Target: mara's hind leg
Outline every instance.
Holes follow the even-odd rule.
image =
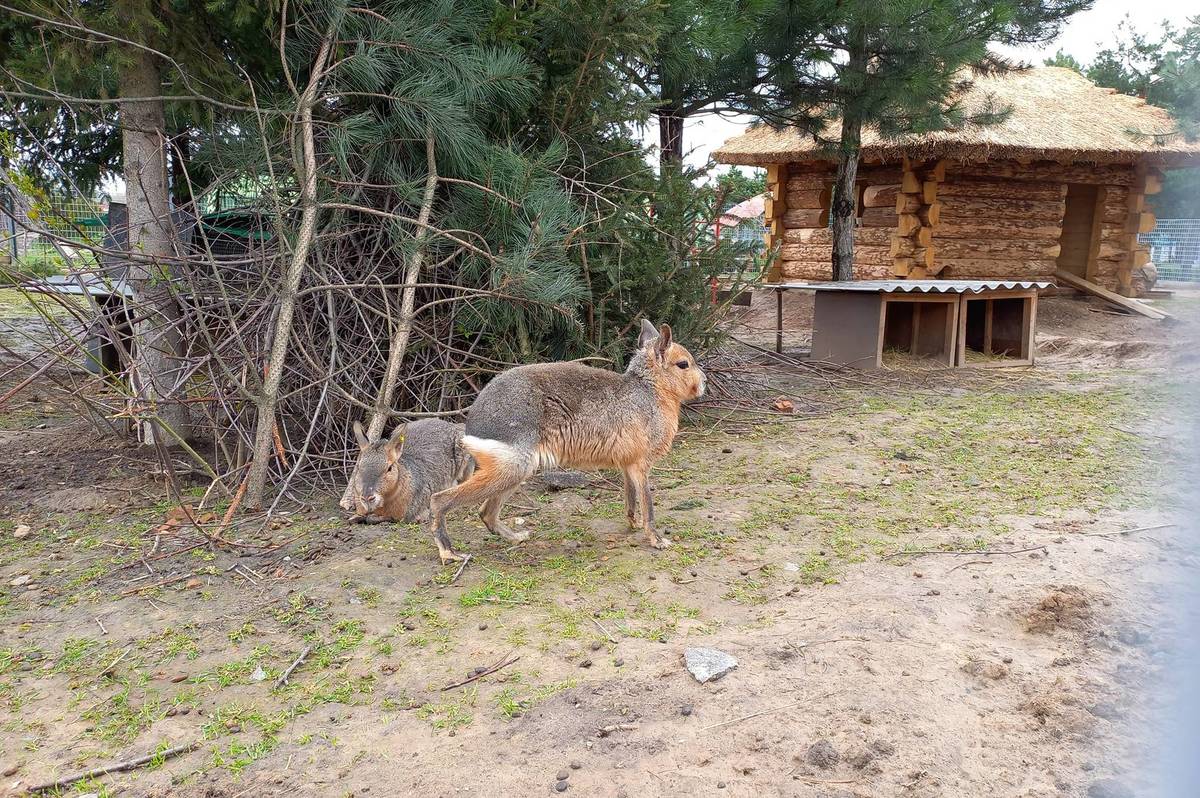
[[[635,474],[629,469],[622,469],[623,476],[624,494],[628,527],[631,532],[635,530],[639,527],[636,516],[637,512],[637,493],[638,489]]]
[[[499,497],[500,502],[526,478],[532,458],[528,454],[500,442],[467,438],[465,444],[475,459],[475,470],[469,478],[460,484],[434,494],[431,500],[431,531],[443,563],[462,559],[462,555],[455,552],[446,531],[445,515],[462,505],[490,504],[493,499]]]
[[[507,541],[516,543],[528,540],[530,533],[527,529],[519,532],[514,531],[500,520],[500,512],[503,505],[515,490],[515,487],[501,494],[491,497],[483,505],[480,516],[488,530],[497,534]]]

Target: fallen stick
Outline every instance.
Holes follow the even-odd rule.
[[[1130,534],[1134,533],[1169,528],[1177,525],[1173,523],[1165,523],[1149,526],[1104,532],[1072,533],[1078,536],[1106,536]]]
[[[164,586],[188,579],[195,575],[190,572],[179,576],[172,577],[147,585],[131,588],[117,595],[123,597],[151,589]]]
[[[1005,555],[1015,555],[1021,553],[1047,549],[1047,544],[1009,550],[967,550],[963,549],[951,550],[926,550],[894,552],[884,555],[882,559],[906,556],[941,555],[953,555],[957,556],[970,555],[990,556]]]
[[[511,665],[520,659],[520,656],[515,656],[510,659],[503,660],[495,665],[462,681],[442,687],[440,691],[444,692],[466,685]]]
[[[312,649],[312,645],[308,644],[299,655],[276,681],[273,688],[278,689],[286,684],[291,674],[306,660]]]
[[[466,554],[451,580],[447,584],[454,584],[459,578],[470,561],[471,559],[471,554]]]
[[[807,699],[771,709],[761,711],[729,720],[723,721],[700,728],[700,732],[723,726],[741,722],[747,720],[795,708],[811,701],[819,700],[830,696],[834,694],[831,692],[814,699]]]
[[[146,764],[156,760],[165,759],[189,752],[198,747],[202,742],[197,740],[178,746],[155,752],[131,759],[122,761],[109,765],[78,773],[53,781],[27,787],[26,791],[30,793],[38,793],[66,787],[76,782],[118,772],[126,771]]]
[[[599,628],[601,632],[605,635],[609,642],[615,644],[619,642],[605,627],[603,627],[597,619],[591,618],[592,622]]]
[[[603,737],[615,731],[631,731],[640,729],[639,724],[633,723],[620,723],[601,727],[597,729],[598,736]]]
[[[952,572],[961,568],[975,564],[992,564],[992,561],[988,560],[973,560],[971,561],[963,562],[953,567],[946,572],[947,575]]]

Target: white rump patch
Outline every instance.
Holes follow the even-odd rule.
[[[539,447],[533,451],[523,450],[501,441],[465,435],[462,440],[464,447],[473,455],[480,454],[492,457],[511,465],[530,475],[539,471],[556,467],[557,459],[550,453]]]

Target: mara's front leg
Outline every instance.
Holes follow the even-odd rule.
[[[637,529],[639,525],[637,521],[637,498],[638,486],[636,474],[629,468],[622,469],[623,479],[625,504],[628,527],[631,532]]]
[[[653,503],[649,479],[649,463],[643,463],[631,468],[630,471],[635,480],[637,496],[642,512],[642,527],[646,535],[648,543],[656,549],[664,549],[670,545],[670,541],[658,534],[654,527],[654,516]]]

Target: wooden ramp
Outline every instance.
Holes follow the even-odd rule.
[[[1103,287],[1069,272],[1058,270],[1054,275],[1061,284],[1065,284],[1091,295],[1102,299],[1114,306],[1155,320],[1172,319],[1171,314],[1148,305],[1135,299],[1122,296]]]

